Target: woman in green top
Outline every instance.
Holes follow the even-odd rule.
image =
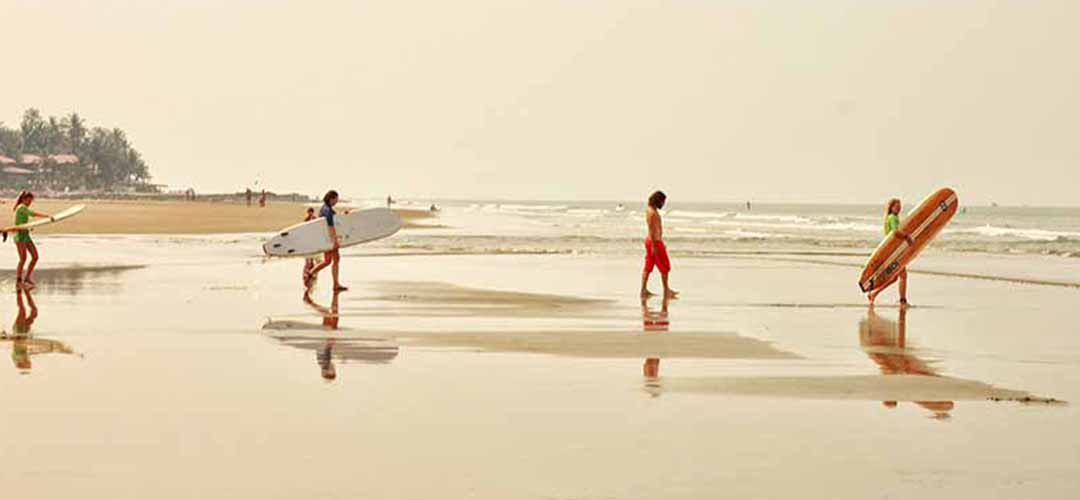
[[[883,226],[884,235],[887,236],[895,232],[904,239],[908,241],[909,245],[913,243],[910,236],[899,231],[900,225],[901,200],[894,198],[889,200],[886,206],[886,211]],[[907,281],[906,267],[899,272],[896,279],[899,283],[900,304],[904,306],[908,304],[906,297]],[[880,292],[892,284],[891,282],[871,293],[868,298],[872,305],[876,297]]]
[[[16,231],[14,238],[19,257],[19,262],[17,268],[17,279],[16,286],[20,288],[24,286],[30,287],[34,286],[31,276],[38,260],[38,252],[28,229]],[[34,199],[34,195],[27,191],[22,191],[15,202],[15,214],[14,225],[19,225],[28,223],[32,217],[46,217],[53,219],[50,215],[33,211],[29,208]],[[31,261],[26,269],[25,279],[22,275],[28,253]]]

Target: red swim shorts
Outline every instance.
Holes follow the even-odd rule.
[[[660,272],[665,274],[670,272],[671,266],[665,245],[662,241],[655,241],[645,238],[645,261],[644,272],[651,272],[655,266]]]

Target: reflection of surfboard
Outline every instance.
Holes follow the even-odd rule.
[[[347,214],[339,214],[335,216],[335,228],[339,238],[341,248],[385,238],[394,234],[401,229],[401,218],[391,210],[382,208],[355,211]],[[264,252],[271,256],[308,256],[322,253],[332,248],[325,219],[321,218],[295,225],[282,230],[263,245]]]
[[[898,231],[909,235],[913,241],[911,245],[895,232],[886,237],[879,245],[868,261],[859,280],[860,288],[865,292],[871,292],[891,283],[897,276],[933,239],[951,219],[958,209],[958,197],[952,189],[942,188],[929,196],[903,220]]]
[[[6,227],[0,230],[0,232],[8,233],[21,230],[27,230],[42,226],[59,222],[74,216],[80,213],[85,209],[85,205],[75,205],[64,210],[54,215],[52,219],[46,218],[42,218],[26,223],[18,225]]]

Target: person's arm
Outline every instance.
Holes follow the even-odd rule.
[[[51,220],[55,220],[54,217],[48,214],[40,212],[30,211],[31,216],[35,217],[44,218],[48,218]]]
[[[906,241],[909,245],[914,245],[914,240],[908,233],[901,231],[898,227],[894,232],[900,237]]]
[[[339,249],[340,245],[335,227],[332,225],[328,225],[328,233],[332,243],[332,249],[335,250]]]

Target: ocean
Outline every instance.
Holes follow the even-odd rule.
[[[589,201],[575,202],[438,201],[440,229],[406,232],[387,242],[398,249],[442,253],[550,253],[619,255],[641,253],[641,240],[645,233],[642,203]],[[666,241],[673,256],[700,256],[753,253],[789,253],[856,256],[868,254],[881,241],[882,207],[867,205],[753,204],[749,210],[745,204],[672,202],[662,211]],[[974,252],[992,254],[1018,254],[1080,258],[1080,208],[963,207],[926,252]],[[427,206],[402,203],[403,209]]]

